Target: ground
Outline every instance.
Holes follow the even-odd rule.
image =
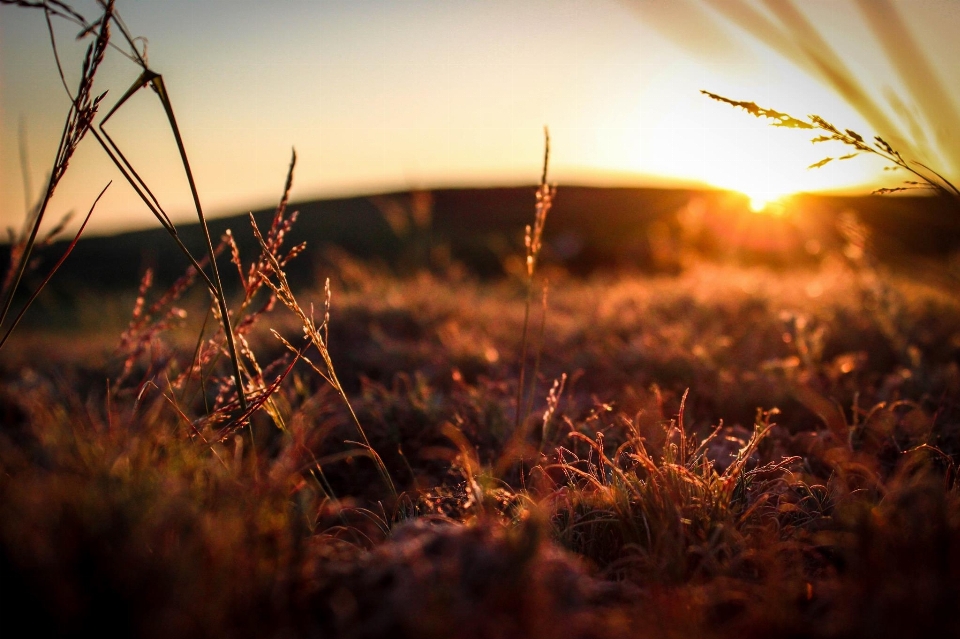
[[[303,344],[303,321],[278,302],[260,314],[266,288],[236,318],[248,349],[244,360],[256,409],[248,420],[239,416],[225,355],[199,291],[149,309],[162,293],[146,290],[137,316],[134,294],[80,298],[70,316],[25,327],[4,351],[0,392],[0,575],[13,586],[3,598],[4,618],[27,620],[44,635],[110,630],[140,636],[542,637],[712,636],[899,637],[960,632],[960,506],[955,473],[960,446],[960,304],[943,273],[897,275],[875,263],[839,252],[799,267],[748,266],[731,261],[690,260],[667,276],[608,270],[575,276],[545,264],[535,280],[527,329],[528,356],[521,359],[527,291],[523,277],[481,279],[457,268],[390,273],[386,268],[342,256],[332,261],[329,299],[322,287],[294,292],[324,336],[298,359],[267,329],[275,329],[297,351]]]

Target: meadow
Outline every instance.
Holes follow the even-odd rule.
[[[107,294],[72,327],[23,327],[4,352],[0,564],[8,585],[5,619],[22,617],[46,635],[108,630],[128,635],[506,637],[535,636],[917,636],[956,626],[958,509],[955,475],[958,435],[960,312],[953,290],[916,277],[899,277],[842,249],[800,268],[737,264],[735,260],[693,259],[679,273],[646,275],[605,269],[577,276],[543,265],[550,278],[545,317],[539,295],[532,306],[526,379],[533,380],[516,421],[526,289],[523,274],[483,280],[464,269],[414,269],[404,274],[340,253],[330,260],[330,311],[322,287],[296,294],[301,308],[311,308],[336,376],[334,384],[317,341],[304,350],[302,318],[261,291],[241,332],[254,412],[239,420],[222,339],[205,317],[203,297],[184,290],[179,302],[160,290]],[[277,330],[299,353],[296,359],[268,329]]]
[[[550,233],[550,211],[565,195],[548,182],[549,152],[538,187],[528,188],[529,226],[496,255],[498,268],[479,272],[442,239],[425,243],[437,223],[423,194],[376,204],[399,247],[394,262],[328,249],[317,263],[295,234],[299,220],[289,198],[295,174],[295,157],[275,211],[211,235],[203,217],[190,232],[165,227],[182,255],[178,278],[142,272],[139,288],[104,290],[95,281],[56,287],[67,260],[3,346],[0,369],[0,608],[4,624],[44,635],[346,637],[904,637],[960,634],[960,495],[957,484],[960,435],[960,306],[952,264],[946,255],[892,255],[890,234],[850,213],[824,223],[830,233],[787,244],[757,245],[756,228],[803,233],[803,204],[776,220],[746,211],[681,208],[669,224],[651,224],[641,237],[650,258],[644,270],[623,258],[589,268],[563,266],[567,235]],[[30,261],[30,251],[49,250],[28,227],[12,251],[4,293],[8,310],[33,301],[22,289],[44,289],[51,262]],[[59,170],[66,170],[71,145],[90,132],[99,101],[81,84]],[[92,84],[98,52],[106,49],[113,2],[105,2],[83,77]],[[722,215],[739,215],[754,232],[726,235]],[[135,185],[140,177],[118,157],[118,168]],[[186,247],[195,240],[209,252],[198,258]],[[139,62],[161,99],[163,86]],[[82,250],[82,241],[58,246],[66,253]],[[305,263],[312,276],[293,277]]]

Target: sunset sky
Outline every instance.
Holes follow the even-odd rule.
[[[835,54],[832,59],[809,33],[799,40],[767,35],[751,21],[757,14],[782,23],[786,14],[769,9],[778,2],[668,0],[284,0],[271,3],[242,0],[118,0],[116,7],[132,32],[147,38],[150,67],[164,76],[183,132],[205,208],[214,216],[269,206],[279,195],[292,146],[300,157],[294,195],[297,200],[420,188],[533,184],[539,177],[545,124],[552,137],[551,180],[563,185],[706,185],[739,190],[761,200],[800,190],[867,189],[896,181],[875,162],[857,159],[810,172],[805,168],[834,150],[811,145],[805,132],[777,129],[699,94],[702,89],[802,116],[815,112],[845,128],[897,138],[894,132],[875,130],[878,122],[901,129],[923,158],[951,172],[959,168],[947,149],[960,80],[960,3],[938,0],[875,3],[896,16],[863,9],[868,0],[794,2],[808,22],[792,22],[794,36],[809,24]],[[18,225],[26,208],[19,142],[26,141],[32,199],[40,193],[70,103],[57,76],[42,13],[4,5],[0,9],[0,225]],[[157,96],[143,90],[111,120],[110,131],[177,221],[195,216]],[[153,219],[90,136],[75,157],[49,212],[54,217],[72,208],[84,213],[107,180],[115,183],[94,215],[93,233],[152,226]],[[139,74],[133,63],[113,54],[98,83],[108,109]],[[872,113],[823,81],[832,60],[840,60],[868,91]],[[70,84],[75,86],[83,48],[72,42],[76,27],[60,23],[58,41]],[[930,63],[934,81],[915,73],[917,56]],[[914,39],[898,61],[890,44]],[[88,18],[97,15],[93,2],[75,4]],[[918,83],[949,90],[918,96]]]

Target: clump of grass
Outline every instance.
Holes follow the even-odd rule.
[[[760,414],[753,434],[730,464],[719,473],[707,455],[711,440],[718,435],[720,428],[701,441],[684,431],[682,402],[680,414],[664,426],[663,448],[656,453],[648,451],[636,423],[625,419],[626,440],[610,452],[601,431],[592,439],[577,431],[570,436],[588,447],[585,457],[563,448],[557,450],[556,463],[543,467],[544,473],[561,474],[565,478],[551,498],[551,517],[559,542],[566,547],[593,560],[611,576],[680,584],[698,575],[713,575],[749,545],[746,537],[760,526],[775,485],[786,482],[787,468],[799,458],[788,458],[757,467],[754,457],[763,439],[771,432],[774,411]]]

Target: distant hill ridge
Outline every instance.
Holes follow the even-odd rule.
[[[561,186],[546,225],[547,258],[580,272],[613,265],[627,265],[642,269],[671,268],[669,253],[692,239],[708,252],[737,250],[741,232],[754,238],[748,250],[764,259],[790,261],[797,242],[763,247],[763,233],[779,237],[786,233],[801,241],[808,234],[822,244],[836,238],[836,220],[843,211],[854,210],[873,230],[875,250],[884,260],[913,255],[942,256],[960,247],[960,212],[939,199],[928,197],[833,196],[803,195],[793,198],[783,218],[748,212],[745,199],[720,191],[650,188],[601,188]],[[483,277],[501,274],[504,257],[521,251],[523,227],[534,219],[535,186],[473,189],[442,189],[423,194],[400,193],[293,203],[289,208],[301,212],[288,243],[308,242],[308,253],[290,273],[300,284],[313,280],[318,260],[333,247],[363,259],[377,260],[396,269],[429,264],[437,248]],[[82,239],[56,279],[68,287],[77,283],[110,290],[135,286],[146,266],[154,268],[158,281],[171,281],[184,272],[186,260],[162,228]],[[208,222],[214,239],[231,228],[247,260],[258,250],[245,213]],[[183,241],[201,256],[202,237],[196,223],[178,226]],[[273,211],[254,213],[262,228],[269,223]],[[66,246],[62,243],[45,251],[52,260]],[[717,238],[689,237],[706,229]],[[6,264],[9,248],[2,246],[0,256]],[[419,225],[414,220],[417,206],[421,219]]]

